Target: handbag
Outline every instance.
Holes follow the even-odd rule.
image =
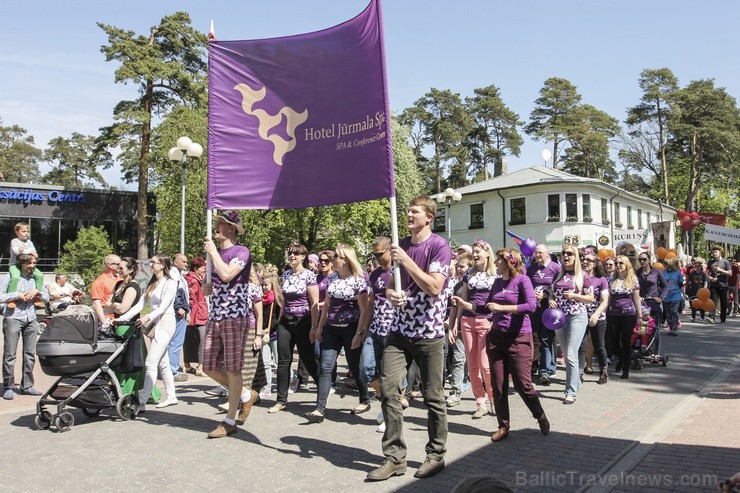
[[[141,328],[141,333],[145,336],[151,339],[152,338],[154,337],[156,323],[157,322],[153,321],[148,324],[149,325],[143,326]]]

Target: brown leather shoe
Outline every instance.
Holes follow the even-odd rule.
[[[236,433],[238,429],[236,425],[229,425],[222,421],[216,428],[207,435],[209,439],[218,438],[223,438],[232,435]]]
[[[415,478],[425,478],[430,477],[435,475],[442,470],[445,466],[444,459],[440,460],[435,460],[427,457],[424,462],[419,468],[414,475]]]
[[[368,473],[366,479],[370,481],[381,481],[386,480],[393,476],[402,475],[406,473],[407,466],[406,461],[395,463],[390,459],[386,459],[381,466]]]
[[[259,394],[254,390],[250,390],[250,399],[246,402],[241,403],[240,410],[238,415],[236,421],[243,423],[247,420],[253,406],[255,404],[259,401]]]
[[[498,442],[504,439],[508,436],[509,432],[508,428],[505,428],[501,427],[503,428],[498,428],[498,430],[491,435],[491,441],[494,442]]]
[[[545,414],[543,412],[542,416],[537,419],[541,433],[544,435],[548,434],[550,430],[550,423]]]

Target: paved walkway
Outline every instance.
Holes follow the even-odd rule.
[[[716,491],[716,482],[740,470],[740,434],[735,423],[740,401],[740,319],[729,319],[729,324],[712,326],[685,323],[679,338],[663,337],[665,351],[670,357],[667,367],[652,365],[631,373],[630,380],[611,379],[607,385],[596,385],[596,375],[589,374],[574,406],[561,405],[562,382],[540,389],[544,407],[553,426],[550,435],[543,437],[518,396],[511,396],[512,432],[507,439],[494,445],[488,438],[497,425],[493,416],[471,420],[475,405],[469,391],[461,405],[450,410],[447,468],[436,477],[417,481],[411,476],[424,458],[426,412],[421,402],[413,402],[406,414],[405,437],[409,447],[409,474],[379,483],[364,483],[364,476],[381,461],[380,435],[375,430],[379,403],[374,402],[371,412],[356,417],[348,412],[357,402],[356,394],[341,391],[330,397],[325,423],[308,425],[302,415],[313,408],[315,392],[301,391],[291,396],[287,412],[267,414],[271,400],[260,403],[237,435],[220,441],[204,438],[222,416],[215,413],[219,399],[203,394],[214,383],[204,376],[178,385],[180,404],[163,410],[153,410],[131,422],[105,416],[91,419],[74,409],[76,425],[68,433],[36,430],[33,423],[37,398],[21,396],[12,401],[0,401],[0,429],[3,435],[4,474],[0,476],[1,491],[152,491],[175,492],[255,489],[273,492],[417,491],[448,492],[464,477],[481,473],[499,477],[515,491]],[[37,371],[39,388],[46,389],[53,380]]]

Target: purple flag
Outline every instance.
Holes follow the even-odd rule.
[[[235,209],[297,208],[338,204],[395,196],[389,110],[379,0],[372,0],[368,7],[356,17],[337,26],[313,33],[270,39],[242,41],[210,41],[209,52],[208,208]]]

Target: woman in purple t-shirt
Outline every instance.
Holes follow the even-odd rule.
[[[575,247],[569,244],[564,244],[562,248],[562,269],[560,277],[553,284],[549,304],[550,308],[558,308],[566,314],[566,321],[561,333],[558,337],[565,354],[566,378],[564,404],[571,404],[575,402],[577,393],[581,385],[579,368],[578,353],[582,341],[586,332],[588,320],[586,305],[592,303],[594,298],[593,293],[585,282],[585,276],[581,267],[578,251]]]
[[[495,262],[497,277],[492,286],[485,309],[492,313],[492,325],[487,337],[487,355],[490,362],[493,397],[493,404],[498,423],[498,430],[491,435],[491,441],[499,442],[508,436],[509,428],[508,382],[510,373],[515,388],[539,425],[541,431],[545,436],[549,431],[550,425],[531,380],[531,372],[533,352],[533,340],[530,314],[534,312],[537,304],[535,293],[530,279],[523,272],[523,262],[519,252],[512,249],[499,249],[496,253]]]
[[[621,255],[616,258],[616,272],[610,283],[610,301],[607,316],[607,332],[611,338],[610,344],[612,353],[619,355],[619,362],[614,371],[624,371],[620,378],[625,379],[629,378],[630,357],[631,357],[630,339],[637,320],[642,318],[642,311],[639,282],[629,259]]]
[[[494,259],[492,249],[488,243],[479,239],[472,246],[473,267],[464,274],[460,296],[452,296],[453,305],[458,307],[457,319],[451,330],[455,338],[459,327],[466,352],[470,384],[476,401],[476,409],[472,419],[479,419],[489,412],[485,404],[487,396],[490,402],[493,398],[490,379],[490,368],[486,348],[486,336],[491,326],[491,314],[486,311],[476,311],[476,306],[484,306],[489,296],[494,280],[498,277],[495,273]]]
[[[606,384],[608,379],[607,364],[607,354],[605,346],[606,316],[609,300],[609,288],[608,279],[605,274],[603,266],[594,253],[588,253],[583,257],[582,264],[584,272],[588,275],[585,284],[593,290],[594,301],[587,305],[588,319],[588,333],[591,343],[590,347],[591,351],[586,351],[586,337],[579,350],[579,370],[584,372],[584,368],[590,368],[594,350],[597,356],[599,367],[599,384]]]
[[[354,249],[344,244],[339,244],[334,255],[334,273],[328,286],[315,337],[321,342],[321,350],[316,409],[305,414],[309,422],[316,423],[323,422],[325,409],[330,391],[332,371],[335,367],[340,350],[344,348],[348,366],[359,391],[359,403],[352,411],[353,415],[363,413],[370,409],[368,386],[360,377],[360,370],[359,366],[361,353],[362,331],[358,331],[359,320],[365,320],[365,313],[368,308],[368,287],[364,277],[363,269],[356,256]]]

